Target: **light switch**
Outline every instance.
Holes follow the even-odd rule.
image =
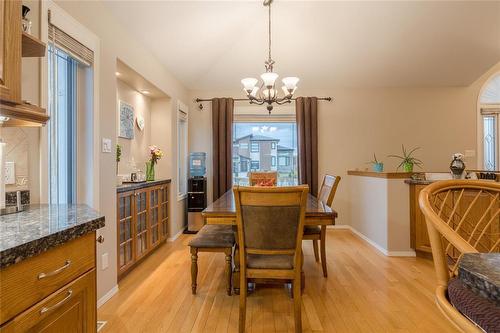
[[[15,184],[15,162],[5,162],[5,166],[4,173],[5,184],[9,185],[11,184]]]
[[[104,253],[103,255],[102,253],[101,268],[102,270],[107,269],[109,265],[108,254],[109,253]]]
[[[111,153],[112,149],[111,148],[111,139],[105,138],[103,138],[102,141],[102,153]]]

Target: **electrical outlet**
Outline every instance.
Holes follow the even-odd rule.
[[[111,139],[105,138],[103,138],[102,141],[102,153],[111,153],[112,150],[111,145]]]
[[[103,255],[102,253],[101,262],[101,269],[104,270],[108,268],[109,264],[109,262],[108,253],[104,253]]]

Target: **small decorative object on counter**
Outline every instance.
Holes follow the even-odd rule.
[[[163,153],[160,148],[154,145],[149,147],[150,153],[151,156],[150,161],[146,162],[146,181],[154,181],[155,179],[155,171],[154,167],[158,160],[159,160],[163,157]]]
[[[372,164],[372,170],[375,172],[383,172],[384,166],[383,162],[377,160],[376,154],[374,153],[373,155],[374,159],[368,163]]]
[[[408,153],[406,149],[403,144],[402,147],[403,156],[395,155],[390,155],[387,157],[392,157],[397,158],[401,160],[401,163],[398,165],[397,170],[398,170],[402,167],[404,172],[409,172],[409,173],[413,172],[413,168],[415,165],[419,167],[423,166],[423,162],[419,159],[412,156],[412,154],[417,150],[421,148],[419,147],[418,147],[411,149]]]
[[[27,17],[28,12],[29,14],[30,8],[27,6],[23,5],[22,8],[22,31],[27,33],[30,34],[31,34],[32,23]]]
[[[463,163],[463,159],[464,155],[460,153],[454,153],[452,157],[453,159],[450,164],[450,169],[454,180],[455,179],[462,179],[463,177],[464,171],[466,167],[464,161]]]

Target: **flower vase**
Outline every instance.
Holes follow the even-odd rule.
[[[146,162],[146,181],[154,181],[155,179],[155,171],[154,166],[156,165],[150,161],[148,162]]]

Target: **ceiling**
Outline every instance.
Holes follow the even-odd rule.
[[[273,57],[276,62],[275,71],[282,76],[300,76],[299,86],[305,89],[339,87],[434,86],[460,86],[469,85],[500,60],[500,1],[484,2],[477,1],[459,2],[420,1],[410,2],[371,2],[289,1],[276,1],[273,5]],[[263,63],[267,56],[267,12],[260,1],[127,1],[105,0],[106,4],[115,17],[164,64],[166,68],[188,88],[194,90],[215,90],[240,89],[240,78],[257,75],[264,71]]]

